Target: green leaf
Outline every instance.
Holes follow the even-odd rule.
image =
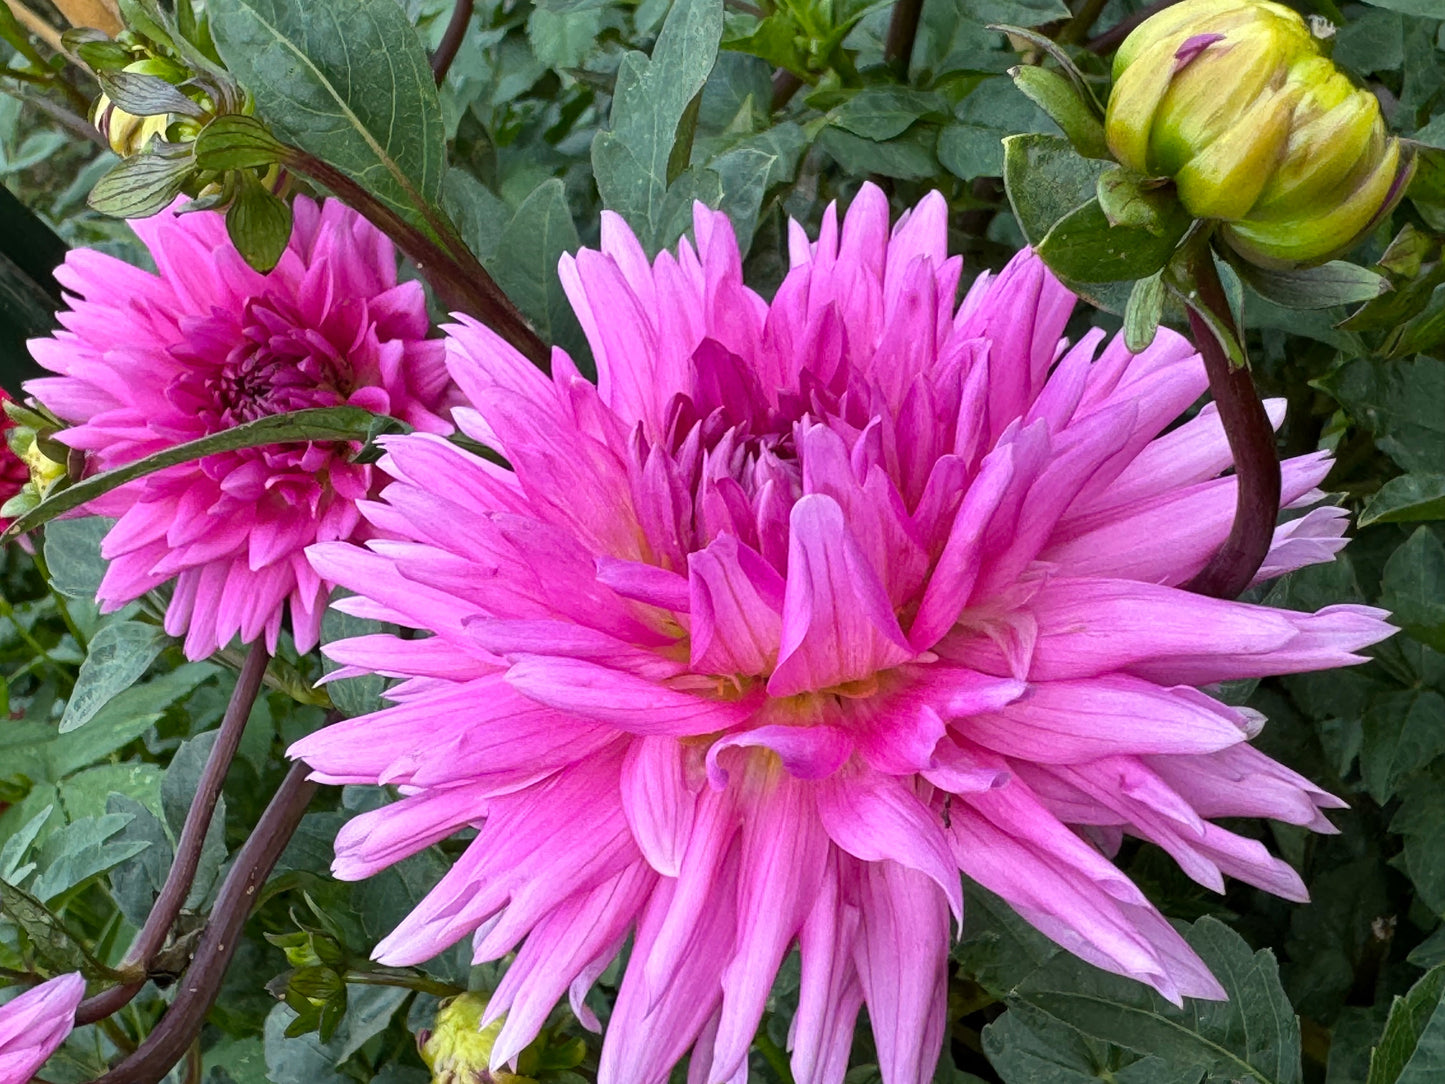
[[[194,153],[197,166],[202,169],[219,172],[236,169],[262,168],[284,160],[289,149],[275,138],[264,125],[253,117],[240,114],[227,114],[215,118],[202,129],[194,143]]]
[[[158,213],[173,202],[196,166],[189,153],[172,155],[150,151],[123,159],[96,182],[87,199],[90,206],[98,212],[117,218],[144,218]]]
[[[1404,997],[1395,996],[1379,1045],[1372,1051],[1367,1084],[1429,1084],[1440,1079],[1445,1072],[1445,1014],[1440,1003],[1445,992],[1445,964],[1431,970],[1414,985]]]
[[[553,5],[538,2],[527,19],[527,36],[537,60],[551,68],[569,69],[578,67],[596,47],[606,13],[602,4],[561,11]]]
[[[353,441],[368,439],[377,432],[378,423],[404,428],[403,423],[356,407],[343,406],[309,409],[264,417],[196,440],[183,443],[83,481],[50,496],[34,509],[13,521],[5,536],[12,537],[73,509],[128,482],[174,465],[198,459],[217,452],[289,442],[334,440]]]
[[[1439,19],[1445,16],[1440,6],[1439,0],[1364,0],[1364,2],[1380,8],[1408,15],[1418,16],[1433,19]]]
[[[947,101],[940,94],[899,86],[877,86],[860,89],[827,114],[830,123],[865,139],[885,141],[900,135],[920,119],[942,119],[948,115]]]
[[[1057,136],[1055,122],[1008,78],[1000,76],[983,79],[956,107],[954,123],[945,126],[939,136],[937,152],[940,162],[951,172],[966,181],[982,176],[1000,176],[1004,168],[1003,138],[1016,133],[1044,133]]]
[[[1035,246],[1039,245],[1058,222],[1095,199],[1098,178],[1106,168],[1103,163],[1079,157],[1065,137],[1040,134],[1013,135],[1004,139],[1004,177],[1007,193],[1016,218],[1028,242]]]
[[[183,742],[174,755],[162,779],[160,796],[165,823],[174,839],[179,838],[188,814],[195,802],[200,780],[217,737],[217,731],[213,730]],[[203,905],[215,883],[227,854],[225,839],[226,803],[223,796],[217,800],[203,843],[199,864],[187,898],[187,907],[195,909]]]
[[[701,90],[714,63],[722,29],[722,0],[675,0],[656,42],[650,59],[636,51],[624,55],[617,77],[609,130],[598,133],[593,142],[591,156],[597,186],[605,206],[621,214],[650,248],[661,246],[667,225],[668,166],[678,141],[679,128],[694,98]]]
[[[1035,66],[1021,65],[1009,70],[1015,85],[1053,119],[1079,154],[1089,158],[1113,161],[1102,125],[1088,101],[1070,79],[1056,71]]]
[[[1227,1001],[1190,1001],[1178,1009],[1138,982],[1100,971],[1063,953],[1054,957],[1049,964],[1025,978],[1011,998],[1094,1039],[1161,1060],[1172,1071],[1194,1065],[1215,1079],[1263,1084],[1299,1084],[1302,1078],[1299,1023],[1280,983],[1274,955],[1268,950],[1252,951],[1242,938],[1218,920],[1205,916],[1185,933],[1190,946],[1200,955],[1228,994]]]
[[[1069,9],[1061,0],[962,0],[963,9],[971,14],[975,19],[996,24],[1002,23],[1020,27],[1033,27],[1071,17]]]
[[[1445,474],[1431,473],[1412,473],[1390,479],[1374,495],[1360,514],[1358,520],[1359,526],[1364,527],[1376,523],[1395,523],[1429,521],[1445,519]]]
[[[1366,424],[1376,436],[1376,444],[1407,471],[1426,473],[1445,473],[1445,413],[1438,408],[1445,399],[1445,366],[1430,358],[1384,363],[1358,357],[1322,379],[1320,384],[1340,401],[1357,421]]]
[[[204,117],[205,113],[201,106],[182,93],[177,87],[156,75],[125,71],[99,71],[96,77],[103,91],[120,109],[137,116],[176,114],[196,118]]]
[[[129,815],[132,819],[115,838],[119,841],[140,841],[146,846],[125,862],[119,864],[110,871],[109,879],[113,894],[122,913],[137,928],[142,925],[163,885],[172,863],[173,849],[163,823],[150,806],[120,793],[112,793],[106,800],[106,811]]]
[[[1372,699],[1363,717],[1362,742],[1359,757],[1362,780],[1367,791],[1380,805],[1391,799],[1405,777],[1428,763],[1445,751],[1445,699],[1432,690],[1419,691],[1394,691],[1381,694]]]
[[[131,621],[123,621],[103,626],[91,641],[86,659],[81,665],[72,696],[66,705],[60,725],[62,735],[88,723],[100,708],[140,678],[163,650],[169,639],[163,630],[155,625]]]
[[[229,238],[249,266],[261,273],[269,272],[284,254],[292,233],[292,212],[289,204],[272,193],[249,170],[235,174],[239,179],[238,189],[226,213],[225,220]]]
[[[202,682],[217,673],[217,666],[206,661],[184,665],[124,691],[105,704],[83,729],[58,736],[45,747],[49,763],[49,778],[59,780],[80,769],[103,760],[145,734],[169,706],[185,698]]]
[[[561,255],[577,251],[581,243],[569,209],[565,186],[559,178],[545,180],[525,200],[502,231],[495,255],[486,265],[503,290],[531,322],[543,340],[562,346],[576,359],[579,355],[582,332],[561,285],[558,268]]]
[[[1414,776],[1400,792],[1401,805],[1389,825],[1389,831],[1403,837],[1403,867],[1417,890],[1419,902],[1436,915],[1445,914],[1445,835],[1440,830],[1445,821],[1445,788],[1434,772]]]
[[[1163,315],[1163,306],[1166,292],[1160,272],[1147,277],[1136,280],[1130,292],[1124,315],[1124,335],[1127,348],[1133,353],[1140,353],[1148,347],[1154,339]]]
[[[389,683],[385,676],[373,673],[329,682],[326,687],[334,706],[346,717],[353,717],[377,711],[384,706],[382,696]],[[320,641],[323,646],[339,640],[360,636],[386,633],[396,635],[399,627],[380,621],[352,616],[335,608],[334,601],[351,593],[337,589],[322,619]],[[332,661],[322,654],[322,671],[328,675],[341,667]]]
[[[119,840],[114,838],[130,822],[129,814],[116,813],[75,821],[50,834],[40,849],[40,873],[30,888],[37,899],[50,902],[103,874],[145,849],[146,843],[136,840]]]
[[[287,0],[213,0],[206,6],[215,43],[230,71],[255,100],[256,114],[281,138],[335,167],[416,228],[433,235],[441,213],[436,208],[446,167],[445,131],[439,99],[427,57],[413,26],[395,0],[334,0],[297,4]]]
[[[1095,198],[1056,223],[1036,246],[1036,252],[1055,273],[1067,280],[1094,283],[1144,278],[1159,272],[1165,265],[1190,224],[1186,214],[1160,224],[1161,232],[1135,226],[1111,225],[1102,206]]]
[[[106,517],[86,516],[53,521],[47,525],[44,534],[44,555],[50,574],[51,587],[69,598],[94,602],[108,564],[101,555],[101,541],[116,522]]]
[[[62,920],[50,912],[39,899],[4,881],[0,881],[0,912],[9,917],[26,936],[37,960],[49,970],[56,972],[81,971],[89,975],[105,974],[105,970],[95,963],[79,940],[69,932]]]
[[[983,1052],[1006,1084],[1085,1084],[1094,1080],[1111,1084],[1198,1084],[1204,1070],[1199,1065],[1170,1065],[1157,1056],[1140,1054],[1089,1038],[1061,1022],[1021,1002],[983,1030]]]
[[[1382,583],[1381,604],[1391,609],[1394,620],[1403,626],[1410,635],[1439,651],[1445,651],[1445,547],[1429,526],[1421,526],[1392,554],[1385,567]]]
[[[708,167],[720,177],[723,195],[719,209],[727,214],[733,225],[741,252],[746,255],[750,249],[763,203],[769,192],[792,181],[807,147],[807,138],[802,128],[793,122],[785,121],[749,137],[708,162]]]
[[[834,127],[825,128],[818,138],[817,145],[831,156],[849,173],[862,176],[870,173],[906,180],[923,180],[934,176],[939,164],[936,153],[938,131],[930,125],[916,125],[897,138],[884,142],[866,139]]]
[[[1270,270],[1258,267],[1243,259],[1230,262],[1242,279],[1263,297],[1284,307],[1298,309],[1320,309],[1372,300],[1390,290],[1389,280],[1373,271],[1345,261],[1332,261],[1317,267],[1288,270]]]

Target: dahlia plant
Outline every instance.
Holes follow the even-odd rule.
[[[448,326],[448,369],[472,406],[456,413],[462,431],[506,456],[508,470],[429,435],[385,438],[383,499],[360,506],[375,540],[315,544],[307,552],[318,574],[355,592],[340,609],[429,634],[419,639],[379,633],[326,646],[343,671],[400,677],[390,709],[337,723],[291,746],[324,783],[395,785],[406,797],[351,820],[337,837],[336,875],[364,878],[469,825],[480,829],[443,880],[375,952],[384,965],[420,964],[470,934],[477,962],[515,955],[481,1022],[507,1017],[489,1057],[496,1072],[528,1044],[564,991],[585,1020],[584,993],[632,937],[602,1051],[599,1080],[651,1084],[690,1049],[696,1080],[740,1080],[778,968],[796,942],[803,968],[790,1065],[797,1082],[841,1080],[859,1007],[866,1005],[886,1084],[930,1080],[944,1034],[947,946],[964,913],[959,870],[1002,896],[1044,933],[1093,964],[1146,981],[1170,1000],[1225,997],[1219,983],[1139,889],[1107,859],[1126,833],[1159,844],[1201,885],[1222,891],[1225,873],[1296,901],[1308,896],[1292,867],[1216,820],[1261,815],[1323,831],[1338,800],[1247,744],[1261,721],[1194,686],[1346,665],[1392,630],[1379,609],[1345,604],[1310,614],[1201,597],[1180,589],[1229,533],[1235,486],[1217,414],[1163,432],[1205,390],[1204,366],[1186,341],[1167,331],[1139,356],[1094,330],[1072,345],[1062,336],[1075,300],[1027,251],[954,302],[962,261],[947,255],[947,204],[933,193],[890,228],[884,193],[866,184],[841,221],[830,206],[816,241],[790,226],[791,267],[770,304],[748,288],[727,216],[698,207],[692,243],[650,261],[624,222],[606,214],[601,246],[564,259],[561,276],[598,364],[596,386],[556,350],[550,379],[475,320]],[[1342,543],[1343,514],[1326,506],[1278,529],[1265,575],[1330,559]],[[1314,453],[1284,463],[1286,504],[1313,505],[1329,459]]]

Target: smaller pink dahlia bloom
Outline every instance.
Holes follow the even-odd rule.
[[[688,1051],[695,1084],[746,1081],[748,1053],[779,967],[796,945],[802,971],[789,1048],[798,1084],[842,1081],[856,1018],[866,1004],[885,1084],[929,1082],[945,1034],[948,946],[963,912],[962,870],[1071,952],[1180,1000],[1225,994],[1193,949],[1110,859],[1125,834],[1156,843],[1201,885],[1222,891],[1226,874],[1296,901],[1306,890],[1292,867],[1218,819],[1262,816],[1329,832],[1323,810],[1341,803],[1248,744],[1260,721],[1197,688],[1221,681],[1349,665],[1391,630],[1377,610],[1347,604],[1312,614],[1202,597],[1182,589],[1229,534],[1236,487],[1217,411],[1174,425],[1207,388],[1203,364],[1186,341],[1166,330],[1137,357],[1096,329],[1071,344],[1062,337],[1075,300],[1028,251],[956,300],[961,261],[947,255],[947,205],[935,192],[890,230],[887,199],[866,185],[841,222],[830,208],[816,242],[793,228],[791,270],[770,303],[749,289],[727,217],[698,208],[693,242],[650,261],[620,218],[604,218],[601,249],[563,260],[561,277],[599,363],[595,386],[558,350],[548,378],[475,321],[449,327],[448,366],[476,409],[456,411],[459,426],[506,456],[508,470],[425,434],[387,439],[388,488],[361,509],[380,537],[310,548],[317,571],[358,593],[340,607],[433,634],[422,639],[373,634],[328,646],[343,670],[401,676],[388,709],[327,727],[292,746],[327,783],[396,785],[404,798],[351,820],[337,837],[336,875],[361,879],[469,825],[478,834],[440,883],[375,951],[385,964],[417,964],[469,935],[479,962],[515,954],[483,1020],[506,1018],[491,1053],[494,1070],[525,1048],[562,995],[594,1026],[583,995],[631,940],[600,1059],[599,1084],[661,1084]],[[1266,566],[1272,574],[1330,558],[1342,544],[1343,513],[1326,508],[1280,528]],[[1284,501],[1313,504],[1329,460],[1317,453],[1284,464]]]
[[[453,393],[440,340],[430,340],[424,292],[419,282],[398,283],[395,247],[379,230],[336,200],[319,205],[303,197],[295,201],[290,244],[272,273],[251,270],[229,241],[221,214],[167,212],[131,224],[149,249],[159,273],[151,274],[97,251],[73,250],[55,274],[74,297],[54,337],[31,341],[34,358],[59,376],[29,381],[25,388],[71,425],[58,439],[88,453],[100,472],[254,419],[309,408],[348,405],[399,418],[421,432],[447,433]],[[304,559],[307,544],[352,538],[362,526],[356,506],[381,480],[374,467],[349,461],[356,445],[345,442],[299,442],[219,453],[146,476],[88,504],[89,512],[118,517],[101,550],[110,564],[98,594],[105,610],[114,610],[169,580],[176,582],[164,625],[192,659],[204,657],[239,635],[247,643],[262,635],[274,651],[288,601],[297,649],[314,646],[330,587]]]
[[[85,981],[79,973],[71,973],[54,978],[0,1006],[0,1084],[26,1084],[50,1056],[64,1041],[74,1027],[74,1014],[85,993]]]

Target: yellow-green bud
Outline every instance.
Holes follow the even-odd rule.
[[[479,1025],[488,1002],[487,996],[467,992],[449,1001],[439,1010],[432,1030],[418,1034],[418,1044],[421,1057],[432,1073],[433,1084],[532,1084],[532,1079],[504,1071],[490,1072],[489,1065],[493,1046],[503,1026],[501,1018],[484,1028]]]
[[[177,118],[167,113],[138,116],[117,107],[104,92],[95,104],[93,115],[95,126],[106,138],[112,151],[123,158],[143,152],[154,136],[166,138],[174,123],[178,127],[175,136],[179,139],[194,139],[202,127],[190,117]],[[125,66],[124,71],[154,76],[178,85],[189,78],[189,73],[184,67],[163,58],[152,57],[135,61]],[[194,90],[185,93],[205,109],[214,108],[210,98]]]
[[[1113,155],[1128,169],[1147,176],[1172,178],[1181,204],[1195,217],[1223,221],[1225,239],[1245,257],[1268,268],[1318,264],[1350,246],[1401,194],[1412,164],[1397,139],[1387,134],[1375,96],[1353,85],[1322,53],[1303,18],[1271,0],[1184,0],[1142,23],[1121,46],[1114,63],[1115,82],[1106,114],[1106,136]]]

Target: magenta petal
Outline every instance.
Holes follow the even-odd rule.
[[[633,742],[623,762],[621,780],[623,808],[638,846],[653,869],[662,875],[676,877],[692,828],[695,792],[688,784],[683,746],[671,737],[647,736]]]
[[[799,499],[792,512],[788,579],[784,604],[779,662],[768,683],[769,695],[780,697],[855,681],[907,660],[914,654],[899,627],[876,571],[871,568],[844,525],[842,510],[832,498],[814,495]]]

